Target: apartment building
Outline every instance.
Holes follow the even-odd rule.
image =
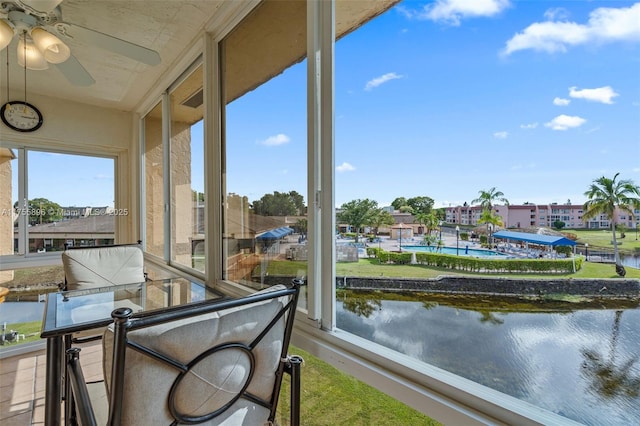
[[[547,205],[527,203],[520,205],[499,205],[493,206],[494,213],[502,218],[505,228],[553,227],[555,222],[564,222],[565,228],[584,229],[608,229],[611,225],[608,217],[603,214],[587,220],[583,219],[584,205],[551,203]],[[467,225],[477,225],[483,210],[481,206],[464,206],[446,207],[445,212],[446,222]],[[631,229],[635,229],[640,226],[640,210],[636,209],[632,215],[617,208],[615,214],[616,223],[623,225]]]

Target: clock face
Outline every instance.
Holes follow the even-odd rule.
[[[28,132],[37,130],[43,124],[43,117],[39,110],[34,106],[28,103],[19,101],[13,101],[5,104],[1,107],[0,113],[0,117],[5,124],[14,130],[22,132]]]

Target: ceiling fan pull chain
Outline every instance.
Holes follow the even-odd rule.
[[[10,103],[9,90],[9,85],[10,87],[9,80],[9,49],[6,49],[6,55],[7,75],[7,108],[10,108],[9,101]]]
[[[24,99],[25,105],[27,101],[27,56],[26,31],[23,31],[24,47],[24,59],[25,57],[24,64]],[[26,111],[26,105],[25,106],[25,113]]]

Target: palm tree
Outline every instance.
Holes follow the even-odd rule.
[[[499,226],[503,226],[503,222],[500,216],[496,215],[489,209],[484,209],[480,217],[477,222],[479,224],[486,223],[487,227],[488,237],[492,239],[492,235],[489,235],[489,225],[492,225],[494,230]],[[489,245],[492,246],[494,241],[488,241]]]
[[[503,192],[497,191],[495,187],[491,187],[488,191],[482,190],[479,191],[479,196],[470,203],[474,204],[478,204],[485,210],[492,210],[493,205],[495,201],[499,201],[505,203],[505,205],[509,205],[509,201],[505,198]]]
[[[504,202],[508,207],[509,201],[504,196],[503,192],[497,191],[495,187],[493,187],[488,190],[479,190],[479,197],[471,201],[472,204],[479,204],[483,210],[482,215],[478,223],[487,223],[487,234],[488,232],[489,224],[492,223],[492,224],[502,226],[502,222],[498,217],[494,215],[492,210],[493,204],[497,201]],[[495,223],[499,221],[501,223]]]
[[[583,217],[584,220],[603,214],[607,216],[610,221],[613,238],[614,256],[617,273],[622,276],[626,275],[626,271],[621,263],[616,238],[616,218],[614,214],[616,209],[626,212],[633,218],[633,209],[640,209],[640,187],[636,186],[631,180],[625,179],[617,180],[620,173],[616,173],[612,179],[603,176],[593,181],[589,188],[584,194],[588,199],[583,206],[584,210]]]
[[[425,225],[425,234],[429,234],[435,229],[438,224],[438,218],[434,212],[427,213],[419,213],[415,216],[415,220],[421,225]]]

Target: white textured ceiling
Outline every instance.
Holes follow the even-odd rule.
[[[127,111],[133,110],[159,79],[182,55],[185,49],[201,36],[217,13],[222,13],[230,1],[247,3],[246,0],[140,0],[65,0],[61,3],[62,21],[88,28],[155,50],[160,54],[161,64],[150,66],[94,46],[80,38],[65,41],[73,54],[96,82],[88,87],[76,86],[70,83],[54,65],[43,71],[27,71],[28,92],[47,96]],[[338,0],[336,8],[336,29],[338,36],[343,35],[395,4],[398,0]],[[9,100],[22,99],[24,88],[24,70],[16,63],[17,38],[7,48],[9,55]],[[2,51],[0,57],[1,92],[0,99],[5,99],[7,79],[6,52]],[[282,63],[280,69],[291,65],[291,59],[287,59],[288,63]],[[304,4],[306,0],[287,0],[295,2]],[[256,84],[260,78],[253,76]],[[282,0],[270,0],[279,4]],[[286,56],[283,52],[275,56]]]
[[[95,80],[94,84],[88,87],[73,86],[54,65],[43,71],[27,70],[27,82],[29,92],[91,104],[126,110],[132,109],[163,73],[195,39],[220,7],[222,1],[212,0],[65,0],[60,4],[63,21],[101,32],[157,51],[162,59],[160,65],[150,66],[91,45],[81,39],[65,40],[73,54]],[[9,73],[10,97],[21,99],[24,85],[24,70],[16,63],[17,38],[8,47],[10,64]],[[6,85],[6,51],[1,56],[2,83]],[[4,89],[1,98],[7,97]]]

